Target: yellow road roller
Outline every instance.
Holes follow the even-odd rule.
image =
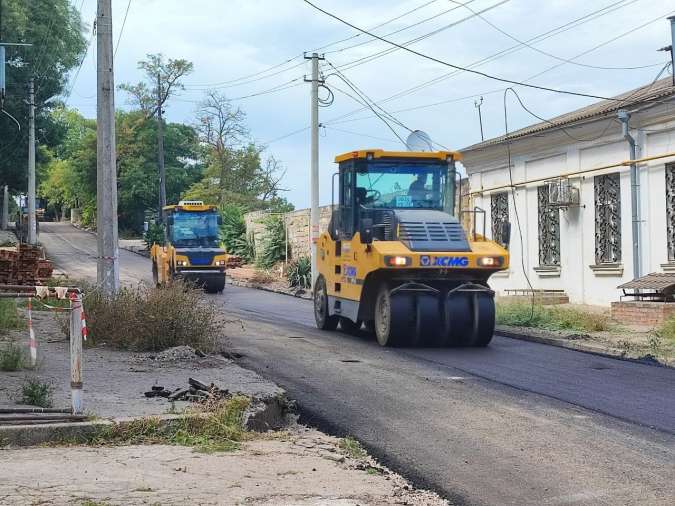
[[[381,346],[464,346],[483,347],[492,339],[495,323],[494,293],[487,284],[491,274],[509,267],[508,245],[510,226],[506,222],[501,232],[501,244],[485,238],[485,212],[477,208],[473,208],[473,230],[465,230],[456,211],[456,190],[458,175],[455,164],[462,156],[456,152],[396,152],[373,149],[354,151],[337,156],[338,199],[327,231],[320,236],[317,245],[317,275],[313,290],[315,321],[320,330],[335,330],[338,325],[347,332],[358,331],[362,325],[374,332]],[[482,221],[483,229],[479,234],[475,224]]]

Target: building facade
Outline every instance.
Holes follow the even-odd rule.
[[[564,290],[571,302],[602,305],[618,300],[621,294],[617,286],[634,278],[633,257],[636,250],[640,275],[656,272],[675,272],[675,90],[669,77],[613,98],[464,149],[464,164],[470,180],[472,204],[484,211],[486,236],[500,241],[504,222],[511,222],[511,265],[509,270],[493,276],[491,285],[499,293],[510,289]],[[628,132],[635,142],[637,165],[637,185],[631,184],[631,146],[624,133],[619,111],[629,112]],[[483,214],[476,214],[478,233],[483,231]],[[637,219],[633,219],[633,202],[636,198]],[[637,224],[637,238],[633,237],[633,221]]]

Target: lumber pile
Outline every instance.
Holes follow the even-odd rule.
[[[34,246],[22,243],[13,248],[6,248],[0,249],[0,284],[29,285],[38,285],[42,283],[52,276],[53,266],[51,262],[43,258],[41,248]]]

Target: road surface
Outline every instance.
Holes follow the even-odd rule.
[[[230,315],[240,317],[245,326],[229,328],[231,345],[244,355],[240,362],[282,385],[299,404],[305,422],[358,438],[380,459],[422,486],[431,487],[458,504],[512,505],[567,504],[609,505],[632,504],[675,504],[675,370],[627,362],[539,344],[496,337],[488,349],[381,349],[369,336],[319,332],[314,327],[311,302],[282,295],[228,286],[224,295],[212,297]],[[54,261],[63,269],[85,271],[79,262],[95,262],[89,253],[95,246],[95,237],[64,225],[42,227],[41,240],[51,254],[52,247],[61,248]],[[143,279],[149,271],[149,261],[139,256],[122,255],[122,270],[129,279]]]

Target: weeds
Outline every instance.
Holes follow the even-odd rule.
[[[37,378],[28,378],[22,386],[22,394],[21,403],[23,404],[32,405],[44,408],[48,408],[52,406],[52,399],[53,387],[51,384],[41,381]]]
[[[358,440],[350,436],[340,439],[339,448],[346,454],[350,457],[356,459],[360,459],[365,457],[367,453]]]
[[[0,370],[8,372],[20,370],[24,366],[25,360],[23,348],[12,341],[1,350],[0,351]]]
[[[569,330],[590,332],[605,331],[612,328],[610,321],[606,315],[586,312],[574,308],[552,307],[538,305],[532,306],[527,303],[503,303],[497,304],[496,315],[496,324],[555,330]]]
[[[662,325],[658,330],[658,335],[665,340],[669,341],[675,345],[675,316],[671,316],[670,318],[666,319]]]
[[[201,291],[184,282],[176,282],[156,288],[139,287],[135,288],[124,288],[111,298],[107,298],[97,289],[87,291],[84,300],[90,339],[92,344],[139,351],[159,351],[179,345],[187,345],[205,351],[211,351],[215,348],[218,334],[220,329],[218,311],[214,305],[200,297]]]
[[[24,323],[17,310],[17,305],[15,299],[0,298],[0,330],[6,330],[22,328]]]
[[[276,263],[285,259],[286,253],[286,233],[284,220],[281,216],[275,215],[268,215],[263,221],[265,228],[261,252],[257,262],[260,267],[266,268],[270,268]]]
[[[239,256],[246,262],[251,262],[255,256],[255,246],[252,235],[247,235],[246,225],[244,217],[244,208],[235,204],[230,204],[221,206],[220,211],[222,218],[222,224],[220,228],[220,236],[228,253]]]
[[[193,447],[198,451],[208,453],[220,451],[231,451],[239,448],[239,444],[249,436],[243,426],[243,417],[250,401],[246,396],[235,396],[228,399],[191,407],[184,416],[174,420],[162,422],[159,418],[145,418],[123,425],[119,424],[105,429],[89,442],[92,444],[113,444],[126,445],[149,444],[168,444]]]
[[[290,286],[292,287],[307,288],[311,288],[311,262],[309,257],[303,256],[292,262],[288,268],[287,278]]]

